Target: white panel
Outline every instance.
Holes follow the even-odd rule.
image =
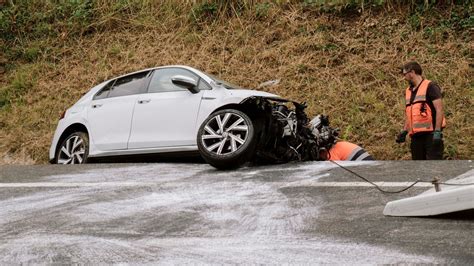
[[[465,210],[474,209],[474,185],[467,186],[459,186],[437,192],[425,193],[417,196],[390,202],[386,204],[383,214],[390,216],[429,216],[442,214]]]
[[[128,148],[130,149],[149,148],[190,145],[195,145],[197,133],[195,129],[196,120],[201,100],[202,92],[195,94],[187,91],[181,91],[143,94],[137,99],[137,104],[135,108]]]
[[[131,96],[126,96],[110,98],[92,101],[88,109],[88,119],[90,127],[90,138],[93,143],[100,150],[104,151],[120,149],[126,149],[129,136],[133,109],[138,95],[129,95]]]

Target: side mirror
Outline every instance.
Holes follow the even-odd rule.
[[[181,75],[176,75],[171,78],[172,83],[178,86],[183,87],[187,89],[192,93],[194,94],[199,92],[199,90],[197,87],[197,82],[193,79],[192,78]]]

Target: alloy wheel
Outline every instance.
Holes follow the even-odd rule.
[[[84,139],[77,135],[72,135],[65,141],[60,149],[58,156],[58,164],[80,164],[84,163],[85,157],[86,145]]]
[[[235,152],[246,143],[249,134],[249,127],[245,119],[236,113],[223,113],[217,115],[208,121],[204,128],[204,133],[201,137],[202,144],[207,151],[213,154],[220,155],[228,155]]]

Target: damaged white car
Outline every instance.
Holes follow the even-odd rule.
[[[65,111],[59,122],[50,149],[49,156],[51,163],[66,164],[79,164],[103,157],[133,155],[194,152],[198,151],[209,164],[220,169],[229,169],[236,168],[248,162],[255,163],[278,163],[299,160],[317,160],[319,155],[318,148],[320,144],[309,127],[303,104],[283,99],[276,95],[259,91],[243,89],[188,66],[164,66],[136,72],[108,80],[94,87],[70,108]]]

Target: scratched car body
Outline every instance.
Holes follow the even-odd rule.
[[[263,163],[285,162],[293,160],[316,159],[315,141],[306,125],[308,120],[304,112],[304,105],[281,98],[277,95],[261,91],[243,89],[191,67],[175,65],[147,69],[110,79],[94,87],[72,106],[66,110],[58,123],[50,149],[49,156],[51,163],[66,164],[75,164],[86,163],[96,158],[130,155],[179,153],[198,151],[207,162],[220,169],[236,168],[248,162]]]

